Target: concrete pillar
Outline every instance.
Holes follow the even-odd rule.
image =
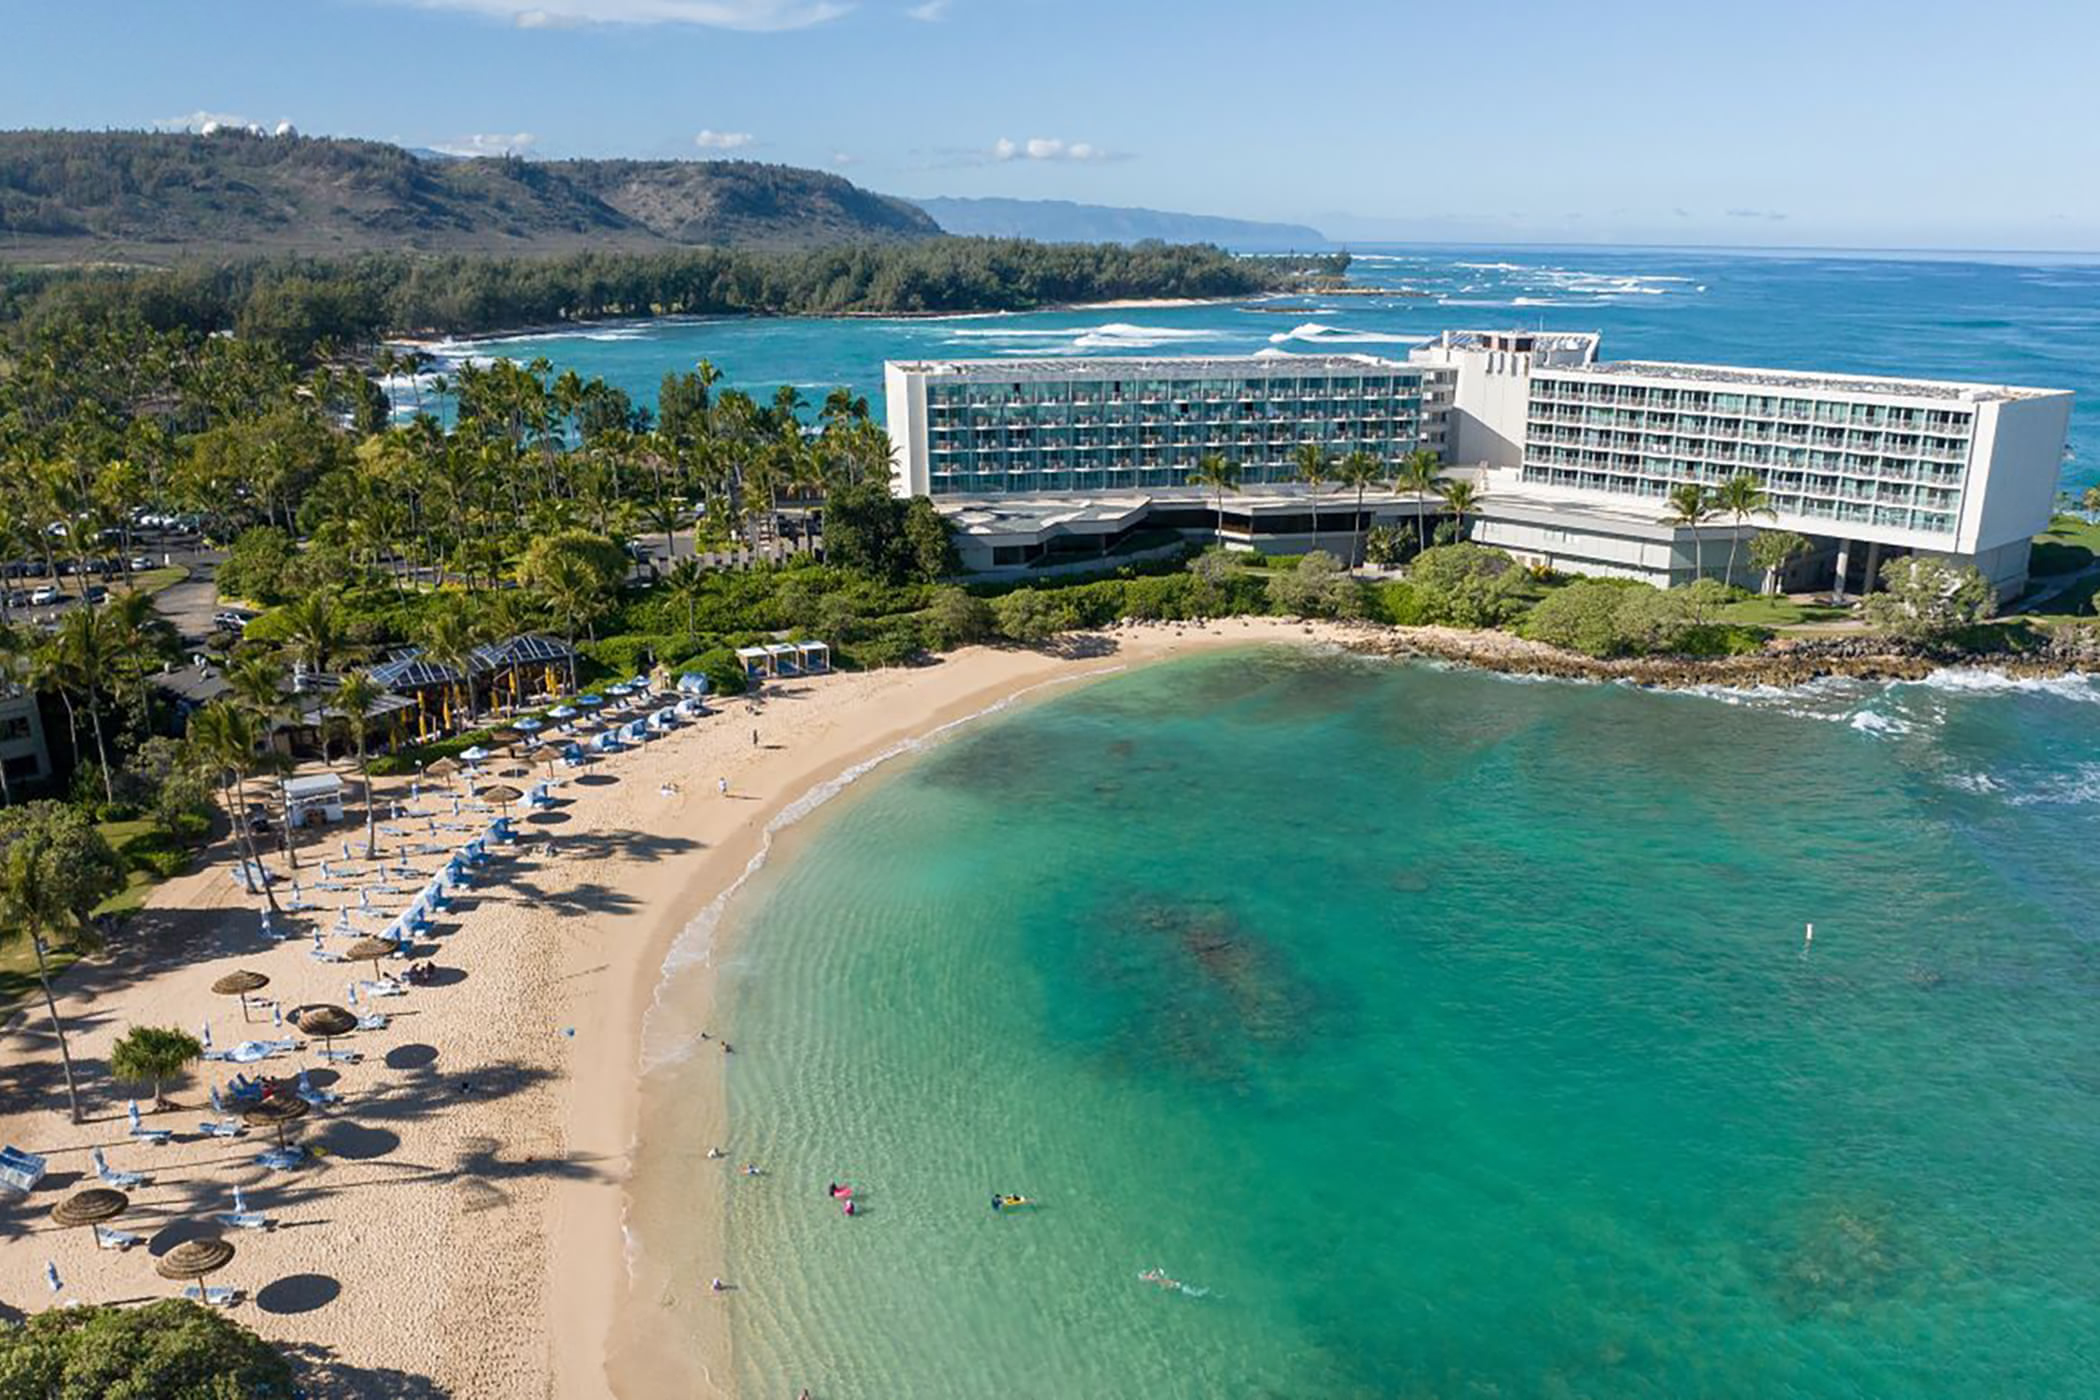
[[[1861,593],[1871,593],[1877,587],[1879,565],[1881,561],[1881,546],[1879,542],[1873,542],[1868,545],[1865,579]]]
[[[1835,569],[1835,579],[1833,593],[1837,599],[1843,600],[1846,593],[1846,580],[1849,563],[1849,541],[1839,540]]]

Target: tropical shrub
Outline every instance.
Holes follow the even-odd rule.
[[[1355,580],[1334,556],[1323,551],[1315,551],[1301,557],[1290,571],[1273,576],[1268,583],[1268,596],[1273,611],[1286,615],[1327,618],[1357,616],[1362,610],[1361,590]]]
[[[1439,544],[1421,553],[1409,568],[1408,582],[1413,585],[1424,622],[1468,628],[1492,628],[1516,618],[1524,609],[1525,577],[1507,552],[1470,543]]]
[[[282,1354],[225,1314],[182,1299],[165,1299],[133,1307],[93,1306],[49,1309],[15,1324],[0,1322],[0,1395],[26,1397],[100,1397],[104,1400],[264,1400],[295,1395],[293,1369]]]
[[[1912,640],[1937,640],[1983,621],[1996,609],[1996,595],[1983,575],[1972,566],[1956,566],[1945,560],[1927,556],[1908,556],[1886,561],[1881,570],[1882,590],[1867,596],[1864,606],[1869,622],[1893,635]]]

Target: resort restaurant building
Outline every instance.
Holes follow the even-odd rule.
[[[1868,589],[1885,558],[1920,552],[1975,565],[2007,597],[2024,587],[2030,538],[2046,528],[2054,505],[2071,401],[2066,390],[1599,358],[1596,332],[1447,331],[1411,351],[1407,362],[1352,355],[890,363],[886,375],[896,491],[930,496],[955,524],[964,564],[980,570],[1095,558],[1220,533],[1210,493],[1188,480],[1200,457],[1214,451],[1242,465],[1241,491],[1225,494],[1222,536],[1226,545],[1296,553],[1314,542],[1345,554],[1363,529],[1438,513],[1439,501],[1380,488],[1363,496],[1326,485],[1317,497],[1298,481],[1293,452],[1308,441],[1339,457],[1369,451],[1388,473],[1416,449],[1436,452],[1449,474],[1470,474],[1483,489],[1471,537],[1564,572],[1636,578],[1667,586],[1726,571],[1730,549],[1761,529],[1792,530],[1810,543],[1780,582],[1790,588]],[[1711,488],[1740,473],[1758,480],[1770,513],[1691,526],[1666,522],[1670,488],[1691,481]],[[1738,546],[1735,583],[1756,587],[1760,573]]]

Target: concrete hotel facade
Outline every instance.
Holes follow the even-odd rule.
[[[1076,536],[1101,547],[1145,524],[1204,529],[1187,476],[1199,456],[1215,450],[1243,464],[1243,493],[1227,499],[1227,542],[1299,549],[1309,501],[1291,482],[1296,445],[1318,441],[1334,455],[1367,450],[1389,468],[1420,447],[1477,474],[1486,491],[1473,538],[1566,571],[1679,583],[1723,563],[1729,539],[1771,527],[1802,533],[1813,547],[1788,576],[1789,586],[1869,587],[1883,556],[1924,552],[1974,564],[2008,597],[2024,585],[2030,537],[2046,527],[2054,503],[2070,407],[2068,391],[1654,362],[1599,362],[1594,333],[1447,332],[1399,362],[1354,355],[1220,359],[991,361],[889,364],[886,376],[897,489],[953,507],[965,560],[976,567],[1029,561]],[[1775,516],[1690,529],[1662,523],[1669,488],[1685,481],[1712,486],[1743,472],[1761,481]],[[1434,504],[1375,492],[1361,521],[1331,490],[1321,500],[1339,530],[1411,519]],[[1739,549],[1737,583],[1757,583]]]

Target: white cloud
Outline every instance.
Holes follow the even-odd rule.
[[[950,7],[950,0],[924,0],[924,2],[910,7],[904,12],[912,19],[924,22],[936,22],[945,17]]]
[[[605,25],[685,24],[750,31],[774,31],[804,28],[834,19],[848,12],[853,6],[840,0],[382,0],[394,4],[411,4],[421,8],[464,11],[510,22],[522,28],[560,28]]]
[[[449,142],[436,143],[432,148],[442,153],[465,157],[474,157],[524,154],[537,144],[538,139],[534,133],[521,131],[514,133],[479,133],[466,135]]]
[[[225,112],[200,109],[184,115],[156,120],[152,125],[158,130],[169,132],[186,132],[206,134],[222,130],[246,130],[260,135],[265,129],[261,124],[241,115]]]
[[[749,132],[716,131],[711,129],[704,129],[694,136],[694,144],[701,149],[724,151],[743,149],[755,145],[755,137]]]
[[[1742,208],[1732,208],[1725,211],[1726,215],[1731,218],[1772,221],[1784,221],[1789,217],[1785,212]]]
[[[1087,142],[1067,142],[1061,139],[1035,137],[1019,143],[1002,136],[993,146],[991,152],[993,159],[1003,162],[1018,159],[1037,161],[1073,161],[1080,162],[1113,160],[1119,157]]]
[[[833,152],[831,159],[834,165],[843,167],[858,163],[859,158],[851,153],[841,151]]]

